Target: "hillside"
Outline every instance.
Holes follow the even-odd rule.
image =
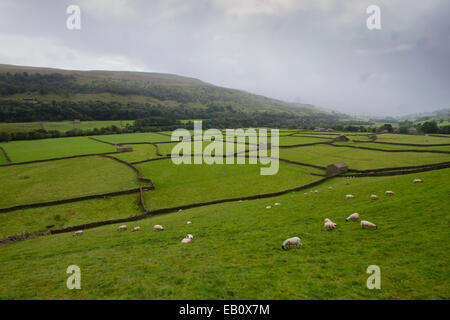
[[[108,71],[73,71],[57,69],[4,65],[0,65],[0,99],[12,99],[35,98],[41,102],[64,101],[96,101],[126,103],[147,103],[153,105],[179,106],[203,109],[208,107],[225,108],[246,112],[264,111],[273,112],[291,112],[300,116],[311,115],[330,116],[331,114],[308,105],[295,104],[273,99],[239,90],[215,86],[197,79],[168,74],[140,72]],[[334,118],[339,116],[333,113]]]

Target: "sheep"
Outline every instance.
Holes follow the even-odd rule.
[[[331,190],[334,188],[331,186],[329,186],[328,189]]]
[[[142,229],[138,226],[136,227],[135,227],[130,231],[134,232],[139,231]]]
[[[370,196],[371,200],[377,200],[378,198],[378,196],[373,194]]]
[[[277,206],[280,206],[280,203],[276,203],[273,205]]]
[[[361,228],[363,229],[364,227],[369,228],[373,228],[377,229],[377,225],[375,225],[375,224],[368,221],[363,221],[365,220],[361,221]]]
[[[349,221],[355,221],[359,219],[360,217],[358,213],[354,213],[352,214],[344,220]]]
[[[337,224],[331,221],[331,220],[327,218],[323,221],[325,221],[324,226],[325,230],[330,230],[336,228]]]
[[[78,236],[83,234],[83,231],[81,230],[77,231],[72,235],[74,236]]]
[[[182,211],[182,209],[179,209],[178,212],[181,213]]]
[[[421,183],[424,182],[420,179],[415,179],[414,178],[413,183]]]
[[[160,231],[164,230],[163,226],[159,225],[156,225],[152,228],[156,231]]]
[[[187,225],[193,224],[192,223],[192,221],[187,221]]]
[[[318,193],[318,190],[315,190],[312,192],[317,193]]]
[[[193,240],[193,235],[191,234],[187,234],[185,238]]]
[[[346,197],[346,199],[350,199],[354,198],[354,195],[350,194],[347,194]]]
[[[292,237],[294,238],[290,238],[284,241],[281,247],[283,251],[284,249],[285,251],[286,247],[289,247],[289,249],[291,245],[295,245],[299,248],[303,248],[302,247],[301,239],[298,237]]]
[[[270,206],[266,206],[266,209],[271,209],[273,207],[269,205]]]
[[[118,231],[122,230],[126,230],[127,228],[127,226],[126,225],[122,225],[118,227],[117,230],[120,230]]]
[[[183,244],[192,242],[193,238],[192,235],[188,235],[183,239],[182,239],[181,243],[183,243]],[[190,236],[192,237],[189,237]]]
[[[394,195],[394,192],[389,190],[384,193],[389,196],[391,195]]]

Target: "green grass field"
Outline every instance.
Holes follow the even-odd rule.
[[[74,237],[68,232],[0,245],[0,299],[346,299],[449,299],[450,261],[448,232],[450,199],[450,168],[405,175],[348,179],[337,177],[311,188],[264,199],[216,204],[151,216],[139,221],[127,222],[128,231],[120,232],[115,224],[85,230],[82,236]],[[274,192],[296,187],[321,179],[322,170],[280,161],[278,175],[260,176],[260,164],[226,165],[176,165],[169,159],[141,163],[136,165],[145,178],[151,178],[156,189],[144,192],[145,205],[151,210],[202,202]],[[18,205],[135,188],[147,185],[138,181],[136,172],[122,163],[99,156],[21,165],[0,167],[0,208]],[[23,233],[59,229],[98,221],[136,216],[141,213],[138,193],[0,213],[0,238]],[[320,145],[280,149],[280,158],[322,166],[344,160],[352,170],[428,164],[449,161],[450,154],[414,153],[393,153]],[[14,163],[74,155],[116,151],[115,147],[83,137],[2,143]],[[113,143],[170,141],[170,137],[154,133],[139,133],[96,137]],[[113,154],[117,158],[129,162],[160,158],[152,144],[134,145],[132,152]],[[386,141],[405,143],[444,143],[438,137],[390,135],[379,135]],[[81,290],[68,290],[66,268],[74,264],[81,268]],[[377,264],[381,270],[381,290],[368,290],[366,268]],[[345,222],[345,217],[357,211],[362,219],[377,223],[378,230],[362,230],[358,222]],[[289,136],[280,138],[280,146],[327,141],[323,139]],[[284,251],[280,248],[283,240],[295,236],[302,238],[303,248]],[[358,145],[392,150],[428,148],[346,142],[341,144]],[[323,218],[329,218],[339,225],[332,231],[323,231]],[[175,143],[157,145],[162,154],[170,153]],[[194,235],[194,242],[183,245],[180,241],[189,233]],[[155,224],[163,224],[165,231],[152,231]],[[133,226],[141,226],[141,232],[129,232]],[[346,193],[355,195],[355,199],[345,200]],[[379,200],[370,200],[370,194],[378,194]],[[429,148],[450,151],[447,146]],[[384,194],[387,189],[396,194],[389,197]],[[415,178],[423,179],[423,183],[413,184]],[[7,162],[0,152],[0,164]]]
[[[113,146],[92,140],[87,137],[72,137],[68,138],[48,139],[39,140],[21,141],[14,141],[0,144],[7,152],[13,162],[22,162],[72,156],[86,154],[102,153],[111,152],[115,152],[116,148]]]
[[[76,124],[72,121],[48,122],[39,122],[17,123],[0,123],[0,132],[29,132],[35,130],[44,129],[48,131],[52,130],[56,130],[62,132],[66,132],[73,129],[90,130],[95,129],[95,128],[99,129],[103,127],[109,127],[114,125],[118,127],[124,127],[128,124],[132,125],[135,122],[132,120],[121,120],[114,121],[81,121],[81,123]]]

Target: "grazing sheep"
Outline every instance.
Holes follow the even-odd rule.
[[[277,206],[280,206],[280,203],[276,203],[273,205]]]
[[[273,207],[271,206],[266,206],[266,209],[271,209]]]
[[[323,221],[325,221],[324,226],[325,230],[330,230],[336,228],[337,224],[331,221],[331,220],[327,218]]]
[[[83,234],[83,231],[81,230],[77,231],[72,235],[74,236],[78,236]]]
[[[192,223],[192,221],[187,221],[187,225],[193,224]]]
[[[303,247],[302,246],[301,239],[298,237],[292,237],[294,238],[290,238],[284,241],[281,247],[284,251],[288,246],[290,248],[291,245],[295,245],[299,248]]]
[[[312,192],[317,193],[318,193],[318,190],[315,190]]]
[[[389,196],[391,195],[394,195],[394,192],[389,190],[384,193]]]
[[[192,242],[192,239],[190,238],[184,238],[181,242],[182,244],[183,242],[183,244]]]
[[[346,199],[350,199],[354,198],[354,195],[350,194],[347,194],[346,197]]]
[[[372,195],[369,197],[373,200],[377,200],[378,198],[378,196],[376,195]]]
[[[156,225],[152,228],[157,231],[161,231],[165,229],[160,225]]]
[[[358,213],[354,213],[352,214],[344,220],[349,221],[355,221],[359,219],[360,217]]]
[[[361,228],[373,228],[377,229],[377,225],[374,224],[368,221],[363,221],[365,220],[361,221]]]
[[[334,188],[331,186],[327,188],[330,190],[332,190]]]
[[[132,232],[139,231],[142,229],[138,226],[136,228],[135,226],[132,230]]]
[[[182,212],[182,209],[179,209],[178,212]]]
[[[424,182],[420,179],[415,179],[414,178],[413,183],[421,183]]]
[[[191,234],[187,234],[185,238],[193,240],[193,235]]]
[[[118,227],[117,230],[126,230],[127,228],[127,226],[126,225],[122,225]]]

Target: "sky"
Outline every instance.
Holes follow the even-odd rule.
[[[81,70],[120,70],[170,73],[196,78],[215,85],[243,90],[286,101],[308,104],[353,115],[394,116],[431,111],[450,107],[450,0],[412,1],[408,0],[155,0],[0,0],[0,63],[9,64]],[[68,5],[78,5],[81,10],[81,30],[69,30],[65,24],[70,15],[66,12]],[[380,29],[368,30],[366,22],[371,14],[365,12],[370,4],[380,7]]]

